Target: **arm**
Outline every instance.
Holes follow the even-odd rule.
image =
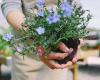
[[[7,19],[10,25],[11,25],[16,29],[20,29],[21,27],[21,25],[24,21],[24,14],[20,12],[14,11],[12,11],[8,14]],[[12,16],[13,14],[13,18]]]
[[[1,6],[3,13],[7,20],[9,24],[15,28],[16,29],[22,28],[21,27],[21,25],[24,21],[24,17],[25,17],[22,11],[22,5],[21,0],[4,0]]]

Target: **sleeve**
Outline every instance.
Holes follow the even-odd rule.
[[[10,11],[21,11],[22,13],[22,4],[21,0],[3,0],[2,5],[1,3],[1,8],[4,15],[6,17]]]

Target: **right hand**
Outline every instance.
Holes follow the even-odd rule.
[[[64,64],[60,64],[55,61],[55,59],[56,59],[60,60],[66,58],[64,57],[68,56],[68,54],[72,52],[72,49],[68,49],[64,44],[64,43],[61,42],[58,46],[58,48],[62,51],[64,52],[62,53],[53,53],[55,52],[50,53],[47,55],[42,55],[44,54],[44,50],[43,52],[42,49],[38,51],[38,55],[41,61],[49,67],[49,68],[54,69],[61,69],[65,68]],[[66,65],[66,67],[72,65],[72,63],[70,60]]]

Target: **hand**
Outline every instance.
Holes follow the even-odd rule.
[[[40,60],[50,68],[53,69],[63,69],[64,66],[61,64],[57,63],[54,59],[60,59],[58,60],[63,59],[67,56],[68,56],[68,54],[72,52],[72,49],[68,49],[64,44],[65,43],[60,42],[62,43],[59,43],[58,48],[62,51],[64,52],[62,53],[54,53],[54,52],[47,54],[49,55],[44,55],[44,51],[45,53],[44,49],[39,49],[38,52],[37,52],[40,59]],[[69,66],[69,63],[68,64]]]
[[[71,61],[66,62],[66,64],[63,64],[63,68],[67,68],[66,67],[70,66],[75,63],[79,60],[79,55],[77,54],[75,55],[74,56]],[[81,45],[82,47],[84,43],[83,39],[78,39],[80,40],[80,44],[78,46],[77,50],[73,49],[74,51],[72,52],[77,53],[78,49],[80,49]],[[60,47],[62,48],[61,45]],[[70,55],[70,54],[69,53],[69,55]]]
[[[63,59],[69,55],[73,50],[74,49],[68,49],[64,43],[60,42],[58,46],[59,49],[65,53],[53,53],[53,52],[45,56],[42,55],[44,54],[43,51],[40,51],[39,53],[39,57],[42,62],[46,64],[49,68],[54,69],[61,69],[66,68],[72,65],[74,64],[72,63],[76,63],[78,61],[79,57],[76,53],[75,57],[71,60],[73,61],[69,61],[65,64],[58,64],[57,61],[56,63],[54,59],[60,59],[58,60]],[[83,45],[83,41],[81,38],[80,41],[80,46],[79,44],[78,49],[81,49],[79,48]]]

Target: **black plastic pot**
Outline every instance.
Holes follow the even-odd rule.
[[[56,61],[60,64],[64,64],[68,62],[68,61],[72,61],[73,58],[77,52],[78,44],[79,46],[80,42],[79,39],[74,39],[70,38],[67,40],[62,40],[63,44],[64,42],[65,44],[68,48],[73,48],[73,52],[68,55],[68,56],[61,60],[54,60]]]

